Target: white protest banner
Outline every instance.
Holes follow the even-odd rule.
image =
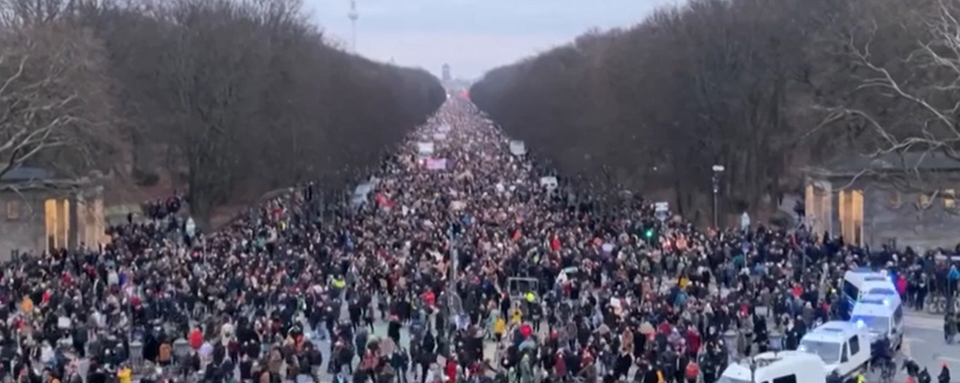
[[[526,154],[525,145],[523,141],[513,140],[515,141],[510,141],[509,146],[510,153],[516,156],[522,156]]]
[[[435,149],[434,143],[430,142],[417,142],[418,153],[423,156],[428,156],[433,154]]]

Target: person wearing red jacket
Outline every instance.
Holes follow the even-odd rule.
[[[662,334],[670,334],[672,330],[672,327],[669,322],[665,321],[664,321],[659,324],[658,328],[658,332]]]
[[[456,382],[457,373],[458,365],[455,356],[447,359],[445,367],[445,375],[448,382]]]
[[[200,330],[195,327],[190,333],[188,339],[190,345],[193,350],[199,350],[203,343],[203,336]]]
[[[907,290],[908,284],[907,280],[903,274],[899,274],[896,283],[896,287],[900,296],[901,296],[901,299],[905,299],[905,295]]]
[[[554,370],[557,377],[561,379],[565,378],[567,373],[566,362],[565,357],[562,350],[556,353],[554,363]]]
[[[687,336],[688,352],[692,358],[696,356],[700,349],[701,343],[701,337],[692,325],[687,331]]]

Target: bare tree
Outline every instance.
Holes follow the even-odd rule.
[[[680,8],[664,8],[630,29],[586,34],[570,44],[492,72],[470,90],[473,100],[514,136],[534,142],[569,175],[584,174],[614,191],[624,185],[655,191],[668,187],[676,193],[676,206],[691,216],[706,208],[711,185],[711,165],[721,164],[727,167],[724,195],[744,206],[776,192],[785,174],[790,153],[796,148],[801,129],[790,119],[791,101],[809,90],[797,86],[803,78],[807,50],[814,51],[812,27],[823,24],[821,12],[833,11],[830,1],[769,3],[743,0],[695,0]]]
[[[17,166],[28,165],[55,169],[68,176],[80,176],[90,169],[108,169],[120,164],[123,171],[158,178],[161,172],[183,180],[189,187],[192,214],[202,224],[208,223],[212,210],[221,205],[250,201],[266,191],[310,180],[328,181],[322,188],[340,191],[351,178],[381,160],[381,154],[437,108],[446,97],[438,80],[426,72],[377,63],[349,54],[327,42],[317,26],[310,23],[300,0],[0,0],[0,171],[1,176]],[[122,161],[132,157],[133,164],[113,160],[115,152],[122,152]]]
[[[103,48],[88,33],[61,25],[48,25],[4,29],[0,34],[0,142],[0,177],[19,166],[33,165],[59,171],[64,176],[76,176],[107,162],[116,142],[116,133],[112,128],[112,99],[109,79],[106,75]],[[18,187],[7,183],[5,187]]]
[[[938,170],[947,167],[960,165],[960,46],[956,37],[960,32],[960,7],[956,1],[935,0],[916,4],[893,11],[899,16],[892,18],[887,14],[895,4],[880,8],[886,12],[875,14],[862,22],[860,28],[847,36],[846,46],[857,67],[854,77],[858,82],[850,86],[856,97],[817,107],[828,112],[820,124],[820,128],[842,126],[847,129],[846,134],[856,138],[855,147],[866,157],[875,160],[852,178],[850,186],[865,176],[879,178],[884,185],[902,191],[927,195],[927,203],[914,204],[921,210],[928,208],[937,197],[948,197],[940,192],[950,184]]]

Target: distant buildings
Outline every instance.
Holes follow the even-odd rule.
[[[452,80],[451,71],[449,64],[444,64],[442,68],[442,80],[444,83],[448,83]]]

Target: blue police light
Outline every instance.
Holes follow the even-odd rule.
[[[863,320],[861,319],[860,319],[856,321],[856,323],[857,327],[861,328],[865,327],[865,324]]]

